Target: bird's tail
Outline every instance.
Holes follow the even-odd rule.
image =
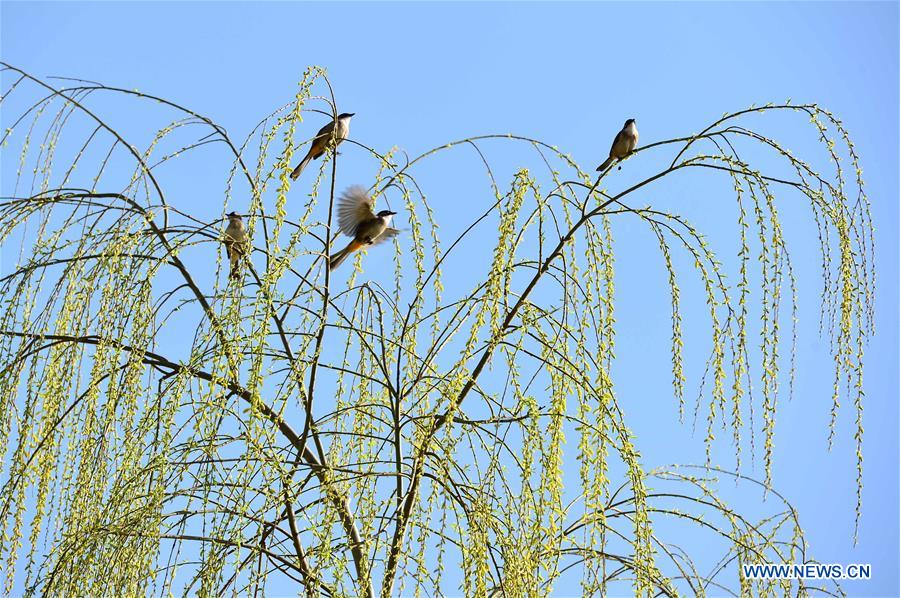
[[[599,166],[597,167],[596,171],[599,172],[604,171],[613,163],[614,159],[615,158],[611,156]]]
[[[230,278],[233,279],[239,278],[240,274],[240,256],[233,256],[230,261]]]
[[[298,179],[301,173],[306,166],[312,158],[312,154],[310,151],[306,156],[290,174],[290,179],[294,180]]]
[[[336,253],[331,255],[329,263],[329,269],[333,271],[335,269],[348,257],[363,246],[364,244],[354,239],[343,249]]]

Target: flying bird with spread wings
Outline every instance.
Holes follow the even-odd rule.
[[[390,227],[391,221],[396,212],[388,210],[382,210],[376,213],[374,209],[375,202],[361,186],[352,186],[345,191],[339,199],[337,211],[339,228],[344,234],[353,238],[345,248],[330,257],[329,268],[334,271],[345,259],[360,249],[381,243],[394,237],[399,233],[397,229]]]
[[[310,161],[319,158],[327,151],[335,148],[349,136],[350,122],[355,113],[343,113],[338,116],[336,121],[332,121],[321,128],[314,138],[307,154],[294,170],[290,174],[291,179],[296,180]]]

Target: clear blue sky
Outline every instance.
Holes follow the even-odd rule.
[[[355,113],[353,137],[383,150],[397,144],[412,154],[450,140],[476,134],[510,132],[539,138],[569,151],[585,168],[602,161],[612,136],[626,117],[637,117],[643,144],[695,132],[725,112],[772,101],[818,102],[842,118],[858,146],[873,207],[878,258],[877,335],[868,347],[864,507],[859,546],[852,546],[855,471],[851,444],[851,411],[844,409],[834,451],[826,453],[830,365],[816,332],[819,280],[814,258],[816,249],[807,211],[786,214],[789,241],[800,266],[801,322],[798,385],[793,403],[782,402],[776,438],[775,485],[798,509],[815,557],[822,562],[873,563],[873,581],[847,586],[852,595],[897,596],[898,588],[898,78],[898,5],[894,3],[502,3],[498,4],[354,3],[2,3],[2,58],[38,76],[65,75],[156,93],[212,117],[238,139],[275,107],[290,100],[306,65],[326,66],[342,107]],[[618,357],[616,376],[621,404],[638,440],[646,466],[703,461],[702,435],[678,424],[668,379],[668,303],[659,256],[650,238],[624,225],[617,229]],[[710,208],[716,198],[681,192],[664,198],[648,193],[643,199],[687,215],[716,242],[733,233],[733,219]],[[430,195],[446,241],[466,218],[466,201],[434,187]],[[197,217],[210,219],[222,212],[220,203],[199,197],[191,207]],[[798,156],[813,146],[803,142],[792,146]],[[705,328],[694,325],[690,334],[705,339]],[[737,498],[738,505],[760,499],[756,494]],[[689,380],[689,397],[698,380]],[[128,113],[111,116],[127,122]],[[735,263],[723,254],[727,268]]]

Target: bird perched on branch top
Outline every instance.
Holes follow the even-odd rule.
[[[328,266],[332,271],[339,266],[345,259],[361,248],[381,243],[394,237],[398,234],[398,230],[390,227],[391,219],[396,213],[390,210],[374,211],[374,201],[361,186],[352,186],[345,191],[339,199],[338,208],[338,224],[340,231],[354,239],[342,250],[332,255]]]
[[[247,254],[249,247],[248,237],[241,216],[234,212],[227,214],[229,222],[225,230],[223,241],[230,264],[230,278],[238,278],[240,270],[240,261],[243,256]]]
[[[290,175],[291,179],[296,180],[299,176],[310,160],[317,159],[330,149],[333,149],[349,136],[349,125],[354,113],[343,113],[338,116],[337,121],[333,121],[322,127],[314,138],[307,154]]]
[[[635,119],[628,119],[625,123],[621,131],[619,131],[614,140],[607,159],[595,170],[599,172],[605,170],[612,164],[614,160],[621,160],[628,156],[635,148],[638,142],[638,132]]]

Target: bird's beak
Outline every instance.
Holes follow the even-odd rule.
[[[355,116],[355,113],[349,113],[349,117],[351,117]]]

